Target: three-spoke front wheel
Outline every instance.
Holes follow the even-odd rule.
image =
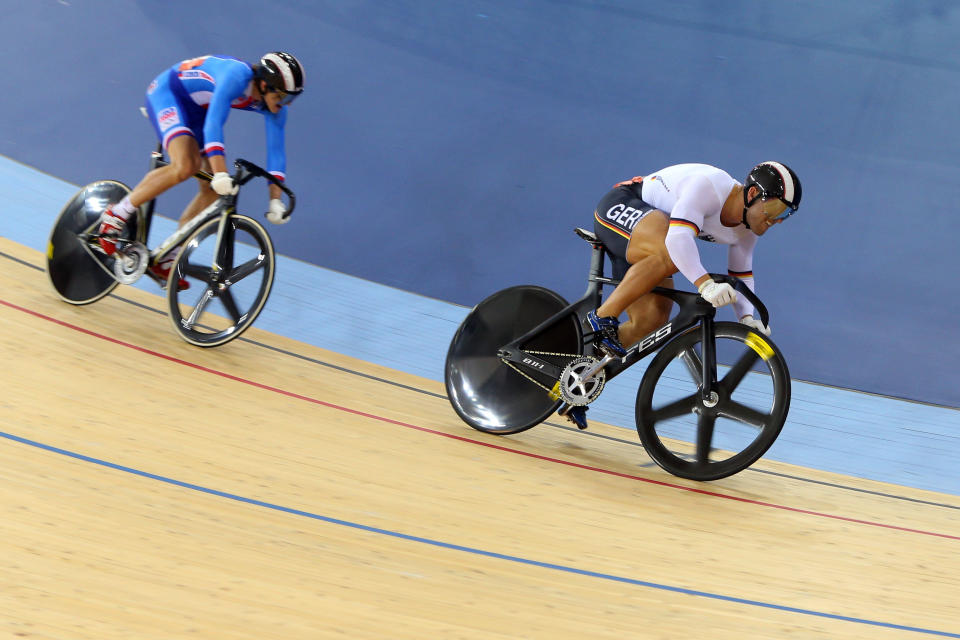
[[[682,334],[663,347],[650,364],[639,387],[636,404],[636,422],[641,442],[652,459],[668,472],[681,477],[703,481],[723,478],[745,469],[761,457],[775,441],[785,423],[790,401],[790,377],[784,357],[770,339],[739,323],[719,322],[714,324],[717,363],[717,384],[711,396],[703,398],[702,334],[699,326]]]
[[[167,286],[169,316],[177,332],[189,343],[203,347],[218,346],[236,338],[254,322],[265,304],[271,290],[275,271],[275,255],[271,239],[261,224],[246,216],[230,214],[225,221],[218,217],[203,224],[185,241],[172,267]],[[184,278],[190,285],[189,289],[178,292],[178,281]]]

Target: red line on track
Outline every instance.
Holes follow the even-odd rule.
[[[632,475],[527,452],[392,419],[324,401],[253,381],[164,354],[95,332],[0,299],[0,304],[81,333],[152,356],[250,386],[300,400],[362,417],[427,433],[549,462],[650,484],[753,505],[852,523],[955,540],[960,540],[959,536],[909,528],[877,522],[830,514],[735,496]]]

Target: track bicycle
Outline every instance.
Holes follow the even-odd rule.
[[[449,346],[445,366],[445,386],[454,411],[469,425],[483,432],[502,435],[519,433],[538,424],[556,412],[564,416],[572,407],[592,404],[609,381],[650,354],[656,353],[643,375],[636,395],[635,422],[642,445],[657,465],[676,476],[700,481],[717,480],[746,469],[767,451],[782,430],[790,406],[791,382],[786,362],[771,339],[738,322],[715,321],[716,309],[697,293],[658,287],[652,291],[677,303],[678,311],[667,323],[628,349],[623,359],[602,353],[593,343],[595,338],[586,319],[587,312],[600,306],[603,286],[615,286],[619,281],[603,276],[605,247],[596,235],[584,229],[574,231],[593,246],[587,290],[582,299],[569,305],[559,294],[540,286],[520,285],[494,293],[473,308],[458,328]],[[765,326],[769,326],[769,312],[756,295],[737,278],[711,273],[713,280],[727,282],[752,303]]]
[[[251,326],[268,300],[275,273],[275,252],[270,236],[260,222],[236,212],[238,194],[222,196],[153,249],[146,248],[156,201],[145,202],[127,222],[126,229],[116,241],[117,252],[109,257],[98,243],[101,213],[110,205],[118,202],[131,191],[127,185],[114,180],[101,180],[84,186],[63,208],[50,234],[46,255],[46,272],[57,294],[66,302],[76,305],[91,304],[109,294],[120,284],[133,284],[145,273],[166,289],[168,315],[177,333],[189,343],[203,347],[215,347],[234,339]],[[288,198],[288,216],[296,206],[294,193],[265,170],[246,160],[236,159],[233,180],[239,188],[258,176],[278,186]],[[147,268],[161,262],[179,247],[179,252],[173,262],[168,279],[164,282]],[[151,169],[168,165],[159,148],[151,154]],[[212,175],[199,171],[194,177],[209,181]],[[178,287],[181,278],[191,285],[186,291]]]

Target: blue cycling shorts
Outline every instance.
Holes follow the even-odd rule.
[[[175,70],[168,70],[159,75],[148,87],[145,104],[149,118],[153,125],[165,151],[171,140],[181,135],[190,135],[195,138],[200,149],[204,147],[203,131],[206,109],[195,103],[185,91]]]

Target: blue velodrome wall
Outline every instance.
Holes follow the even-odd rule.
[[[804,181],[802,213],[763,238],[754,263],[759,291],[772,310],[774,334],[797,378],[960,407],[956,228],[960,193],[960,61],[956,54],[960,4],[936,0],[818,1],[472,1],[134,2],[115,0],[0,0],[4,96],[0,103],[0,153],[79,185],[104,176],[136,183],[154,142],[152,130],[137,112],[147,83],[164,67],[186,57],[217,52],[252,59],[268,49],[289,49],[305,61],[309,90],[291,112],[288,137],[289,181],[302,202],[294,223],[271,231],[281,253],[435,298],[470,305],[498,288],[525,282],[550,286],[571,299],[581,294],[588,255],[570,229],[589,225],[594,204],[613,182],[676,162],[712,162],[740,178],[755,162],[774,158],[791,164]],[[262,125],[254,114],[236,113],[227,125],[227,153],[263,160]],[[175,215],[192,190],[185,187],[163,201],[160,210]],[[723,270],[724,252],[706,248],[707,267]]]

